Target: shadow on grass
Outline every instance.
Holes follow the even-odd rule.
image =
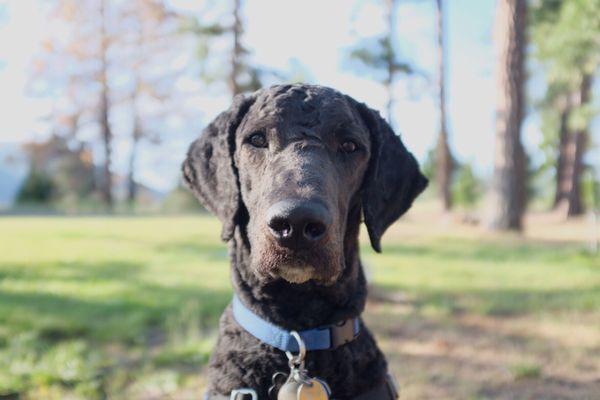
[[[409,295],[411,303],[417,308],[424,308],[429,307],[447,314],[454,314],[466,311],[487,315],[506,316],[532,313],[562,311],[593,311],[600,308],[600,285],[585,288],[569,289],[500,289],[492,288],[482,289],[464,288],[453,290],[448,290],[412,287],[406,287],[395,285],[378,285],[377,296],[372,300],[387,302],[396,302],[394,294],[399,292]]]
[[[213,261],[221,261],[225,262],[228,261],[228,254],[227,247],[223,244],[214,244],[200,243],[197,241],[189,240],[184,241],[172,242],[156,245],[155,250],[159,252],[167,252],[175,254],[181,254],[197,256],[203,259]]]
[[[98,263],[94,262],[86,262],[79,260],[77,261],[61,261],[49,263],[38,263],[34,266],[25,263],[5,264],[0,267],[0,281],[5,279],[28,280],[37,280],[49,278],[62,281],[76,281],[83,282],[112,280],[125,281],[134,280],[145,266],[141,263],[119,261],[114,261]]]
[[[97,340],[143,343],[146,331],[151,328],[164,326],[169,316],[188,304],[194,303],[202,325],[207,327],[215,325],[219,316],[230,299],[230,291],[205,288],[200,285],[163,286],[155,283],[145,282],[139,275],[144,265],[138,263],[116,262],[94,263],[60,263],[25,268],[21,265],[4,266],[0,272],[0,280],[15,280],[18,284],[16,290],[0,289],[0,325],[4,325],[9,332],[36,331],[49,338],[61,339],[88,336]],[[45,281],[50,279],[57,285],[64,283],[70,285],[69,295],[49,292],[36,292],[36,288],[43,287]],[[92,285],[81,292],[72,292],[73,283]]]
[[[26,396],[33,390],[47,391],[53,388],[60,393],[50,398],[62,398],[73,392],[83,393],[83,398],[107,398],[106,393],[120,393],[133,380],[141,379],[144,375],[162,371],[180,377],[197,375],[206,363],[212,348],[212,332],[216,329],[219,316],[232,297],[230,290],[203,287],[201,281],[171,286],[144,280],[144,265],[140,263],[110,261],[97,263],[65,262],[31,265],[2,265],[0,272],[0,377],[0,398]]]
[[[573,245],[539,242],[529,242],[521,244],[516,243],[490,242],[448,238],[443,240],[438,240],[433,243],[421,244],[396,244],[386,245],[383,251],[383,256],[408,256],[429,257],[442,260],[469,261],[504,263],[512,261],[525,262],[535,261],[556,264],[567,261],[572,261],[574,257],[585,265],[597,266],[597,257],[584,251],[580,245]],[[371,252],[367,245],[362,246],[362,251]]]

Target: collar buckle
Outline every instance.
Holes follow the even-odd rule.
[[[346,344],[354,340],[358,336],[359,330],[357,327],[358,322],[356,318],[351,318],[341,322],[330,327],[330,332],[331,348],[336,348]]]

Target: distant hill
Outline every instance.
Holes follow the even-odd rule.
[[[27,165],[25,155],[20,144],[16,143],[0,143],[0,208],[4,208],[11,205],[27,173]]]

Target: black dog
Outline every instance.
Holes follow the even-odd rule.
[[[222,239],[229,243],[234,290],[241,302],[259,317],[286,330],[304,330],[333,324],[360,316],[366,301],[366,282],[359,258],[358,235],[362,214],[374,249],[380,252],[380,239],[385,230],[405,212],[427,185],[415,159],[376,111],[330,88],[310,85],[281,85],[258,91],[248,96],[237,96],[229,110],[220,114],[191,146],[183,166],[184,179],[203,204],[220,219],[223,225]],[[229,305],[221,318],[219,338],[209,366],[209,395],[228,396],[236,388],[253,388],[261,399],[266,399],[274,372],[289,370],[285,353],[257,339],[237,322]],[[308,351],[305,366],[311,376],[319,377],[328,383],[335,399],[352,399],[386,382],[387,364],[372,335],[361,321],[359,334],[349,342],[328,350]]]

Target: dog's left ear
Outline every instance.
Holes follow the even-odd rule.
[[[428,179],[420,172],[418,163],[389,125],[380,115],[377,111],[371,109],[364,104],[348,97],[350,103],[354,105],[370,132],[371,140],[371,155],[368,168],[363,180],[362,191],[362,203],[364,219],[373,249],[381,253],[381,238],[387,228],[410,208],[415,198],[427,187]]]
[[[255,101],[256,96],[248,96],[238,95],[234,99],[230,108],[220,114],[205,128],[200,137],[190,145],[186,158],[182,166],[184,181],[204,206],[219,218],[223,225],[221,237],[225,242],[232,238],[242,208],[237,170],[234,162],[235,142],[235,136],[237,128],[250,107]]]

